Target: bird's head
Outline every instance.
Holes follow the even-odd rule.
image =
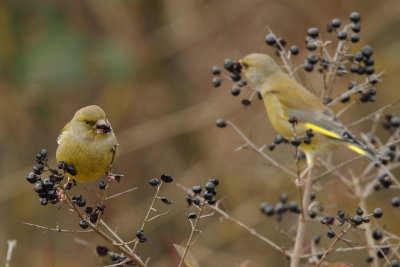
[[[246,56],[239,61],[242,67],[242,71],[248,79],[256,85],[260,85],[267,81],[270,76],[280,70],[280,68],[272,58],[266,54],[254,53],[255,54],[250,54]]]
[[[85,133],[90,136],[102,135],[106,135],[112,131],[111,125],[106,118],[106,114],[100,107],[95,105],[93,105],[82,108],[76,112],[72,121],[74,129],[75,128],[80,132]]]

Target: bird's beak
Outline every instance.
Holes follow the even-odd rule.
[[[108,133],[112,131],[112,129],[110,125],[107,120],[103,119],[99,119],[96,124],[96,132],[97,134],[102,133]]]

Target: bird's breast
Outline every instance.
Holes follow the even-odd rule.
[[[69,135],[63,136],[62,141],[59,145],[56,155],[57,161],[65,161],[69,164],[74,166],[77,174],[74,178],[82,182],[93,180],[98,178],[108,170],[109,166],[116,157],[116,150],[117,142],[114,135],[110,134],[102,138],[95,138],[90,141],[84,138],[80,138],[69,133]]]

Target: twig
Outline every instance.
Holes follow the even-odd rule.
[[[333,248],[340,239],[341,241],[341,239],[352,226],[349,224],[347,228],[345,230],[341,231],[341,233],[331,244],[328,248],[323,254],[321,258],[317,264],[316,267],[319,267],[328,255],[329,254],[331,253]]]
[[[345,248],[335,248],[337,249],[332,248],[329,252],[329,253],[336,252],[346,252],[359,250],[372,249],[381,249],[387,247],[392,247],[390,248],[396,247],[400,247],[400,243],[395,243],[397,244],[379,245],[374,245],[370,246],[370,245],[361,246]],[[309,258],[315,256],[317,256],[321,254],[321,252],[312,252],[314,253],[304,254],[299,257],[304,258]]]
[[[91,233],[94,231],[92,230],[68,230],[59,228],[58,224],[56,227],[57,228],[53,228],[39,225],[26,222],[21,222],[22,224],[37,228],[42,229],[48,231],[53,231],[61,233]]]
[[[133,262],[139,266],[144,267],[146,266],[138,256],[134,254],[134,252],[127,249],[122,245],[120,245],[116,242],[114,240],[101,230],[94,224],[89,221],[88,224],[91,229],[97,234],[123,253],[128,257],[132,259]],[[71,206],[77,215],[83,220],[85,220],[84,216],[79,210],[75,204],[70,198],[67,194],[66,199],[67,203]]]
[[[366,189],[361,187],[361,181],[360,177],[356,177],[355,181],[357,181],[354,183],[355,187],[355,194],[359,200],[359,203],[360,207],[363,211],[367,213],[368,209],[366,203],[365,198],[363,198],[363,191]],[[365,223],[365,238],[368,245],[369,246],[374,246],[375,244],[372,234],[371,224],[367,223],[366,225]],[[375,251],[369,248],[368,252],[369,256],[370,256],[374,257]],[[379,267],[379,264],[376,260],[372,262],[372,266],[375,267]]]
[[[338,118],[342,115],[348,110],[352,107],[357,103],[356,101],[352,101],[351,103],[347,105],[342,109],[336,113],[336,117]]]
[[[360,119],[346,126],[350,128],[362,122],[371,118],[377,114],[378,114],[391,107],[398,104],[400,101],[400,99],[397,99],[396,101],[390,104],[384,106],[375,111]]]
[[[181,259],[179,264],[178,267],[181,267],[183,263],[189,248],[191,245],[191,244],[194,234],[197,230],[196,227],[197,229],[198,222],[199,222],[201,218],[201,214],[203,210],[206,203],[204,199],[203,199],[201,203],[200,207],[198,211],[197,216],[193,224],[192,225],[192,229],[188,240],[185,246],[183,254],[181,255]],[[190,222],[192,223],[191,220]]]
[[[168,210],[162,213],[160,213],[148,219],[147,222],[149,222],[157,218],[165,215],[169,213],[170,211],[170,209],[168,209]]]
[[[239,129],[235,124],[228,120],[227,123],[227,125],[231,126],[237,133],[246,143],[251,149],[259,153],[262,157],[268,161],[274,166],[282,170],[286,173],[295,178],[297,178],[297,175],[293,172],[283,166],[277,162],[265,153],[246,137]]]
[[[105,227],[109,232],[110,233],[121,243],[117,245],[123,245],[126,249],[130,250],[130,247],[126,245],[128,244],[122,240],[106,223],[101,219],[99,220],[101,224],[101,225]]]
[[[341,100],[342,99],[350,96],[356,93],[361,90],[365,87],[370,84],[370,81],[368,79],[363,83],[358,85],[353,88],[352,89],[341,94],[330,102],[327,106],[331,106],[335,104]],[[383,72],[380,73],[376,75],[375,76],[376,79],[381,78],[379,77],[383,76]],[[332,85],[333,87],[333,84]]]
[[[304,211],[300,217],[299,215],[297,231],[294,248],[293,252],[291,256],[291,262],[290,267],[298,267],[300,263],[300,258],[304,245],[306,230],[306,225],[305,215],[311,201],[311,196],[313,180],[313,166],[311,166],[309,170],[307,179],[305,185],[302,202]]]
[[[10,262],[12,257],[12,253],[14,249],[17,245],[17,241],[15,240],[8,240],[7,243],[8,247],[7,252],[5,264],[5,267],[10,267]]]
[[[137,187],[136,187],[129,189],[119,193],[106,197],[105,200],[107,200],[111,199],[115,197],[118,197],[122,195],[130,192],[134,190],[137,190]]]
[[[317,176],[314,180],[314,182],[316,182],[320,180],[329,174],[333,172],[350,163],[356,160],[360,159],[364,157],[363,155],[359,155],[355,157],[339,164],[333,168],[328,170]]]
[[[326,88],[325,90],[322,90],[321,99],[324,103],[325,102],[325,98],[331,94],[336,76],[336,72],[337,66],[340,62],[341,58],[340,57],[345,46],[346,41],[339,41],[338,44],[335,54],[329,66],[330,66],[326,76],[326,80],[325,84],[330,86],[330,88]]]
[[[157,187],[156,192],[152,200],[151,204],[143,221],[140,229],[143,230],[144,230],[145,224],[148,222],[151,211],[155,210],[154,209],[153,207],[156,199],[158,198],[158,194],[163,183],[162,180],[159,185]],[[139,239],[136,239],[134,246],[131,251],[134,253],[136,249],[139,242]]]

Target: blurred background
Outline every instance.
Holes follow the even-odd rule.
[[[175,182],[164,186],[160,194],[174,202],[168,214],[147,224],[144,232],[149,241],[139,246],[138,254],[144,259],[150,257],[150,266],[176,266],[179,258],[171,245],[185,243],[190,232],[184,191],[175,185],[179,183],[187,187],[205,184],[209,178],[219,177],[218,198],[224,198],[222,206],[229,214],[280,244],[279,228],[291,236],[294,216],[286,214],[281,223],[258,212],[260,202],[278,203],[281,193],[287,193],[290,200],[298,200],[297,191],[290,178],[266,164],[258,154],[248,150],[233,152],[242,142],[233,129],[215,128],[215,119],[222,118],[232,120],[258,145],[272,142],[276,134],[269,124],[262,102],[256,101],[246,108],[239,103],[247,94],[235,98],[230,95],[231,82],[225,80],[220,88],[212,88],[210,67],[222,64],[225,58],[238,59],[251,52],[275,52],[263,42],[268,26],[291,45],[298,45],[301,52],[292,62],[300,65],[308,54],[304,44],[307,28],[314,26],[320,28],[322,37],[336,42],[335,36],[325,31],[326,26],[335,16],[348,24],[350,11],[359,11],[362,15],[360,42],[351,47],[352,52],[359,51],[364,44],[373,46],[377,71],[385,71],[384,82],[378,85],[377,102],[354,106],[341,118],[345,123],[353,122],[372,111],[399,98],[400,70],[400,3],[396,0],[372,1],[359,0],[305,1],[274,0],[230,1],[225,0],[127,1],[15,1],[0,2],[0,170],[0,262],[4,262],[8,240],[16,239],[18,243],[12,258],[12,266],[95,266],[111,264],[110,258],[96,256],[93,246],[106,244],[94,234],[64,234],[44,231],[20,224],[24,222],[67,229],[79,229],[79,219],[69,212],[66,205],[41,206],[31,184],[27,183],[25,177],[34,163],[34,157],[43,147],[48,149],[51,162],[55,166],[56,137],[78,108],[96,103],[105,110],[119,141],[121,152],[115,171],[126,175],[121,182],[110,187],[110,195],[134,187],[139,189],[108,201],[104,220],[126,240],[132,240],[144,217],[155,191],[148,183],[149,179],[164,173],[174,176]],[[201,266],[237,266],[248,259],[250,266],[283,266],[282,255],[234,224],[216,215],[200,221],[199,227],[203,232],[191,249]],[[317,200],[326,203],[325,211],[334,215],[338,207],[353,215],[358,203],[345,194],[334,180],[327,179],[322,191],[316,191]],[[399,233],[400,212],[389,205],[396,192],[380,190],[368,202],[371,208],[378,206],[387,207],[387,214],[380,222],[390,231]],[[96,192],[99,180],[74,187],[72,193],[84,194],[91,206],[98,202]],[[289,168],[293,168],[293,149],[289,146],[279,146],[270,154]],[[317,74],[307,74],[301,69],[298,74],[308,87],[319,88],[321,79]],[[329,260],[354,260],[356,255],[361,266],[366,253],[361,251],[330,256]],[[317,221],[309,235],[323,234],[322,246],[329,244],[324,230]],[[355,155],[339,148],[333,155],[337,160]],[[336,93],[347,88],[348,77],[336,82]],[[358,134],[371,128],[368,122],[352,129]],[[76,242],[76,237],[85,240],[93,247],[84,246]],[[162,212],[169,208],[160,202],[156,207]],[[357,161],[355,173],[367,162]],[[362,232],[354,237],[362,243]],[[333,110],[344,108],[340,102]],[[389,112],[399,113],[395,106]]]

